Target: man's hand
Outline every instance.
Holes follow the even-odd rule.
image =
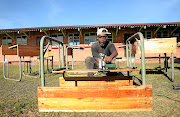
[[[112,57],[110,56],[108,56],[104,58],[105,63],[108,63],[112,61]]]

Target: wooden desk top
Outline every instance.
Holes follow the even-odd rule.
[[[12,51],[14,48],[16,50],[17,48],[17,53],[15,53],[19,56],[40,56],[40,47],[39,46],[29,45],[15,45],[8,47],[9,51]],[[6,50],[7,52],[7,49]]]
[[[81,73],[94,73],[101,72],[97,69],[76,69],[74,70],[64,70],[56,71],[52,71],[52,73],[78,73],[76,72]],[[120,68],[116,69],[110,69],[109,72],[121,72],[134,71],[139,71],[137,69],[129,68]]]

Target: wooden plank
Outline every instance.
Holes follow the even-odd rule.
[[[64,77],[66,78],[60,77],[59,79],[60,87],[65,87],[72,86],[70,87],[81,86],[124,86],[133,85],[133,83],[132,76],[108,76],[104,77]]]
[[[144,85],[148,87],[136,86],[118,86],[100,87],[42,87],[38,88],[38,97],[51,98],[77,98],[98,97],[104,97],[119,98],[136,97],[151,97],[152,95],[152,87],[151,89],[149,85]]]
[[[30,57],[35,56],[40,56],[40,47],[39,46],[25,45],[18,45],[18,56],[32,56]]]
[[[68,55],[72,55],[73,51],[72,53],[72,48],[68,48]]]
[[[48,53],[49,58],[50,57],[54,56],[54,51],[52,50],[51,49]]]
[[[120,68],[116,69],[111,69],[110,72],[121,72],[134,71],[139,71],[137,69],[129,68]]]
[[[177,39],[177,37],[172,37],[174,38],[160,38],[150,39],[144,40],[145,53],[176,53]],[[140,50],[141,49],[138,49],[138,53],[141,53]]]
[[[64,110],[95,110],[112,109],[134,109],[141,108],[139,109],[147,108],[151,108],[152,102],[151,103],[152,98],[140,97],[142,98],[126,98],[120,99],[100,98],[84,98],[80,99],[64,98],[49,98],[45,100],[43,98],[39,98],[38,103],[39,108],[43,110],[59,110],[57,109]],[[60,102],[62,103],[59,103]]]
[[[132,112],[137,111],[135,112],[142,111],[152,111],[152,108],[143,108],[141,109],[110,109],[96,110],[49,110],[45,109],[44,110],[42,109],[38,111],[40,112]]]
[[[131,47],[131,54],[136,54],[136,46],[132,44]]]
[[[100,77],[65,77],[63,78],[67,81],[108,81],[123,80],[130,80],[128,79],[132,80],[132,76],[104,76]]]
[[[50,57],[54,56],[54,54],[53,50],[47,50],[44,56],[45,57]]]
[[[100,87],[38,87],[38,101],[39,111],[81,111],[85,112],[90,111],[110,111],[115,109],[116,111],[127,110],[131,109],[136,110],[140,109],[141,110],[151,110],[152,102],[152,86],[150,85],[144,85],[142,86],[120,86]]]
[[[117,95],[113,95],[114,90],[120,94],[122,94],[117,96],[120,97],[134,97],[139,96],[139,97],[147,95],[148,96],[152,96],[152,86],[150,85],[142,85],[140,86],[119,86],[101,87],[38,87],[38,97],[51,98],[59,98],[57,97],[66,98],[79,98],[83,96],[86,97],[102,97],[100,96],[108,97],[110,96],[113,97]],[[103,96],[102,94],[99,94],[99,92],[104,92]],[[106,92],[108,92],[108,93],[104,93]],[[67,93],[66,94],[66,95],[63,94]]]
[[[77,86],[126,86],[133,85],[133,80],[130,80],[130,83],[129,80],[116,80],[114,81],[77,81]]]
[[[60,82],[60,87],[75,87],[76,85],[79,86],[126,86],[133,85],[133,80],[128,81],[130,80],[117,80],[115,81],[68,81]]]
[[[17,55],[17,49],[13,49],[13,50],[8,48],[11,46],[7,46],[3,45],[1,47],[2,53],[1,51],[2,55]]]
[[[74,70],[64,70],[56,71],[52,71],[52,73],[66,73],[64,72],[69,73],[92,73],[90,72],[95,73],[100,71],[97,69],[76,69]],[[134,71],[139,71],[137,69],[127,68],[120,68],[116,69],[110,69],[109,72],[121,72]]]
[[[160,59],[158,58],[162,59],[166,59],[165,58],[169,59],[171,57],[145,57],[145,59]],[[140,58],[141,60],[141,57]]]
[[[77,99],[67,98],[45,98],[47,99],[42,98],[38,98],[38,102],[39,110],[75,110],[73,109],[78,110],[100,110],[101,108],[101,98],[95,98],[91,97],[89,98],[81,98],[79,99],[75,98]]]
[[[118,99],[112,98],[102,98],[102,108],[105,109],[132,109],[143,108],[141,109],[146,108],[151,108],[152,104],[152,97],[139,97],[141,98],[137,97],[137,98],[135,97],[133,98],[116,98]]]

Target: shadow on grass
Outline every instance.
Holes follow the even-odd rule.
[[[180,70],[180,67],[173,67],[176,69]]]
[[[160,69],[161,68],[156,68],[154,69],[146,69],[146,74],[162,74],[166,77],[172,82],[173,82],[172,78],[171,78],[163,71],[161,71],[165,69],[164,68]],[[140,75],[141,73],[141,69],[139,73]]]
[[[136,83],[138,82],[133,81],[133,85],[141,85],[142,84],[142,80],[139,78],[135,76],[133,77],[138,80],[140,84]]]

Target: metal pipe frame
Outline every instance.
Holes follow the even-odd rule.
[[[142,71],[141,70],[142,75],[141,73],[142,81],[143,85],[147,84],[145,83],[146,79],[145,74],[146,76],[145,63],[145,57],[144,42],[144,38],[141,32],[138,32],[136,33],[130,37],[126,40],[126,48],[130,49],[129,46],[131,40],[135,38],[135,39],[137,42],[139,49],[140,47],[141,53],[141,69]],[[170,78],[173,83],[174,79],[174,53],[171,53],[171,70],[172,68],[171,73],[171,79],[168,75],[168,61],[166,57],[166,53],[164,53],[165,57],[164,65],[165,69],[165,74]],[[132,56],[128,55],[129,53],[127,49],[126,50],[127,62],[127,66],[130,67],[131,65],[130,66],[129,61],[130,59],[128,58]],[[161,64],[160,55],[159,53],[159,66],[161,69]],[[139,34],[140,39],[140,43],[139,41],[136,37],[138,36]]]
[[[171,81],[174,81],[174,53],[171,53],[171,66],[172,72]]]
[[[53,41],[59,44],[61,44],[62,48],[62,55],[63,53],[62,62],[62,67],[64,67],[64,49],[63,42],[59,41],[55,38],[47,36],[43,36],[40,41],[40,64],[41,68],[40,66],[41,70],[41,86],[44,87],[45,86],[45,82],[44,67],[44,55],[45,53],[43,47],[44,45],[43,44],[45,39],[47,39],[51,41]],[[59,50],[60,52],[60,47]],[[60,57],[59,60],[60,62]]]
[[[166,54],[167,53],[164,53],[165,59],[164,58],[164,62],[165,72],[167,76],[168,74],[168,60]]]
[[[171,53],[171,76],[172,77],[168,76],[169,71],[168,73],[168,59],[166,55],[166,53],[164,53],[164,58],[165,56],[164,61],[164,67],[166,76],[173,82],[174,80],[174,53]],[[159,68],[162,69],[161,66],[160,53],[159,56]]]
[[[21,65],[21,58],[20,56],[19,65],[19,71],[20,69],[19,73],[20,71],[19,75],[19,79],[15,79],[9,78],[9,62],[7,62],[5,60],[5,54],[3,57],[4,62],[3,60],[3,73],[4,79],[16,81],[20,81],[19,82],[22,80],[22,76]],[[5,68],[5,64],[7,63],[8,64],[7,68],[8,72],[8,77],[6,77],[5,73],[6,75]]]
[[[159,52],[159,67],[161,70],[161,54]]]
[[[40,70],[39,72],[39,76],[33,76],[26,74],[25,73],[25,64],[24,66],[25,62],[24,62],[23,63],[23,76],[27,77],[36,78],[40,78]],[[30,72],[31,70],[31,63],[30,64]],[[24,58],[23,56],[23,62],[24,60]],[[28,71],[28,67],[27,65],[27,69]],[[31,59],[29,60],[31,61]],[[28,64],[28,63],[27,62],[27,64]],[[36,66],[35,65],[35,67],[36,67]],[[40,66],[39,65],[39,67],[40,67]],[[27,73],[28,73],[28,72],[27,71]],[[31,75],[31,72],[30,73]]]
[[[141,52],[141,70],[142,84],[145,85],[146,83],[146,77],[145,62],[145,58],[144,43],[144,38],[142,33],[140,32],[138,32],[136,33],[130,37],[126,40],[126,51],[127,63],[127,67],[130,67],[129,62],[129,58],[130,60],[128,53],[130,52],[127,52],[131,49],[127,47],[129,46],[131,40],[135,39],[136,41],[139,40],[135,37],[139,36],[140,40],[140,44],[138,41],[137,43],[140,48]]]
[[[73,66],[73,49],[81,49],[80,46],[66,46],[66,69],[68,69],[68,48],[72,48],[72,71],[74,69]]]
[[[80,46],[76,46],[72,45],[74,46],[66,46],[66,69],[68,69],[68,48],[72,48],[72,71],[74,69],[73,60],[73,49],[81,49]],[[72,75],[69,73],[66,74],[71,77],[78,76],[87,76],[87,74],[79,75],[79,73],[74,73],[78,75]]]

